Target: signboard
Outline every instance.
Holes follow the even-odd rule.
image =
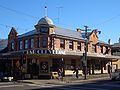
[[[40,65],[40,72],[43,73],[48,73],[48,62],[41,62]]]
[[[46,50],[34,49],[36,50],[32,49],[34,50],[27,50],[27,52],[25,53],[30,54],[65,54],[65,51],[57,50]]]

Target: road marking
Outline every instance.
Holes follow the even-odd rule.
[[[72,89],[74,90],[79,89],[77,90],[84,89],[88,89],[95,90],[93,89],[98,90],[110,90],[108,89],[103,89],[99,88],[87,87],[83,87],[79,86],[81,87],[67,87],[69,88],[65,87],[59,88],[60,89],[66,89],[64,90]]]
[[[0,82],[0,85],[9,84],[13,84],[13,82]]]
[[[115,87],[120,87],[120,85],[114,85],[104,84],[103,86]]]
[[[43,87],[55,87],[64,86],[62,85],[58,85],[46,84],[42,85],[36,84],[26,84],[30,86]]]
[[[12,87],[24,86],[22,85],[8,85],[6,86],[0,86],[0,88]]]

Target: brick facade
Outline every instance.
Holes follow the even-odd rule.
[[[50,24],[45,24],[47,23],[46,21],[44,25],[43,23],[42,25],[41,22],[36,25],[35,26],[35,30],[29,32],[21,35],[18,35],[16,30],[14,29],[16,28],[12,28],[9,35],[8,36],[8,49],[10,53],[13,53],[22,52],[24,56],[24,54],[23,52],[27,52],[29,53],[25,54],[27,56],[26,61],[24,66],[26,66],[25,70],[26,70],[25,74],[30,74],[29,69],[31,64],[37,64],[35,65],[39,67],[38,74],[39,72],[39,76],[46,75],[50,75],[51,69],[52,66],[54,70],[53,71],[57,70],[58,68],[62,68],[64,72],[65,76],[66,75],[72,74],[71,71],[72,69],[73,71],[73,67],[79,67],[80,73],[81,74],[82,74],[83,64],[82,64],[84,57],[83,58],[83,53],[85,53],[85,40],[82,35],[82,33],[80,30],[80,29],[76,31],[71,31],[66,29],[58,28],[54,25],[52,23]],[[100,42],[98,36],[98,31],[94,30],[92,32],[88,33],[88,57],[88,66],[89,74],[94,74],[95,72],[95,70],[100,73],[107,72],[106,69],[104,71],[103,68],[107,68],[106,67],[108,63],[111,59],[106,57],[107,55],[111,56],[111,45],[108,44],[103,42]],[[41,64],[43,64],[44,63],[48,63],[48,69],[45,71],[49,70],[48,71],[47,73],[42,71],[41,68]],[[22,58],[19,55],[17,61],[21,62]],[[22,48],[20,51],[20,41],[22,41]],[[35,42],[31,43],[31,38]],[[25,46],[28,45],[28,48],[25,49]],[[31,49],[31,45],[32,44],[34,45]],[[62,42],[61,43],[61,38],[64,41]],[[16,48],[12,49],[14,45],[14,47]],[[28,40],[26,43],[25,40]],[[63,45],[65,46],[61,46],[61,44]],[[14,58],[13,61],[11,62],[14,62]],[[63,61],[60,60],[64,60],[64,63]],[[103,64],[104,62],[104,66]]]

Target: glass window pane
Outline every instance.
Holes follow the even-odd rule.
[[[64,39],[60,39],[60,47],[63,48],[65,47],[65,40]]]
[[[43,38],[42,47],[45,48],[47,47],[47,38]]]
[[[19,48],[21,51],[22,47],[22,41],[19,41]]]
[[[33,48],[34,46],[34,39],[30,39],[30,48]]]
[[[11,49],[14,50],[15,48],[15,43],[13,41],[11,44]]]
[[[28,47],[28,40],[25,40],[25,49],[29,48]]]

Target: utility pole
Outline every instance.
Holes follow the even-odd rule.
[[[84,78],[86,81],[87,77],[87,53],[88,47],[87,40],[88,42],[87,37],[87,31],[89,30],[88,27],[89,26],[85,26],[84,25],[85,29],[81,31],[85,31],[85,37],[84,35],[85,41],[85,50],[84,48],[85,52],[83,54],[84,59],[83,62],[83,66]]]
[[[89,33],[86,31],[91,31],[91,29],[88,29],[88,26],[84,26],[85,28],[85,29],[81,31],[85,31],[85,37],[84,35],[85,41],[85,52],[83,53],[84,61],[83,59],[83,64],[84,76],[85,81],[87,78],[87,72],[88,74],[87,65],[87,57],[88,45],[88,37],[87,33]],[[99,31],[96,29],[99,34],[102,32],[100,31]]]
[[[85,76],[84,79],[87,79],[87,51],[88,47],[87,40],[87,34],[88,26],[84,26],[85,28],[85,61],[84,66],[85,70],[84,68],[85,72]]]

